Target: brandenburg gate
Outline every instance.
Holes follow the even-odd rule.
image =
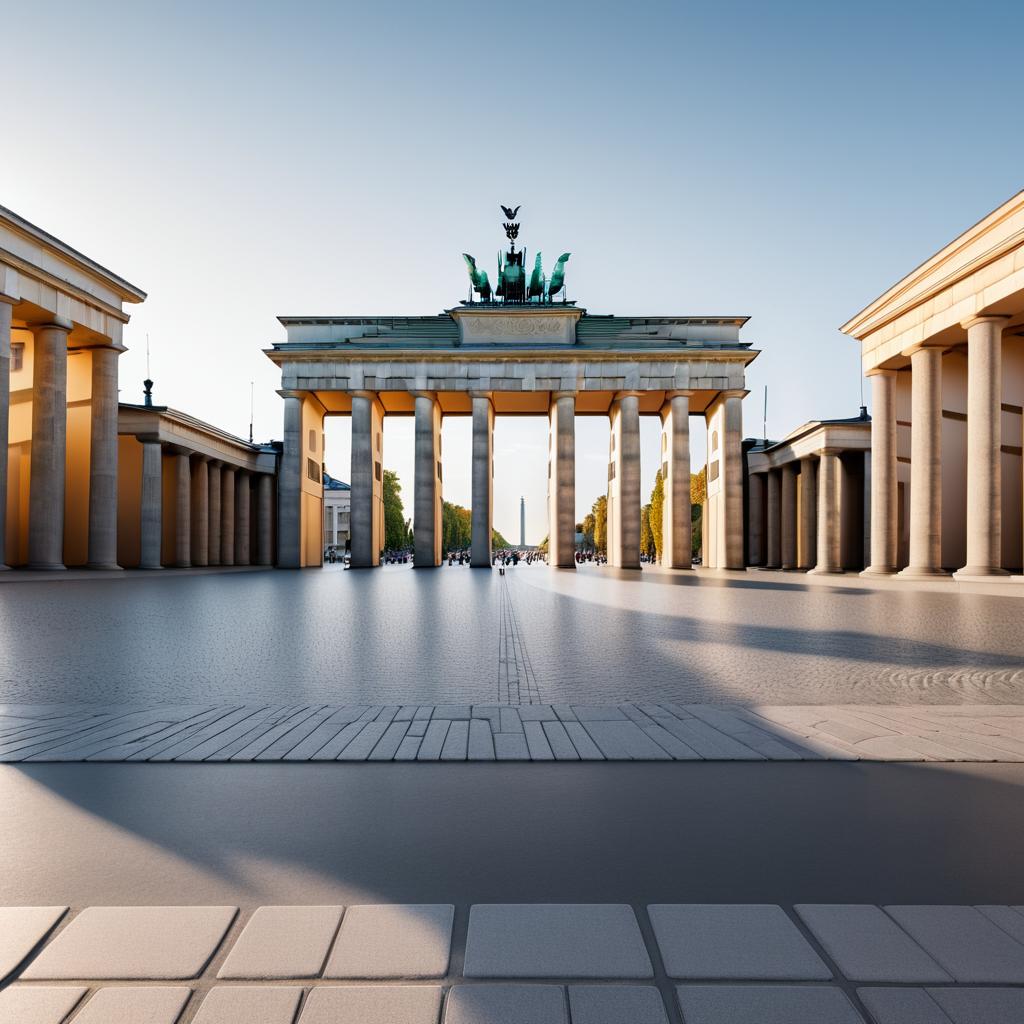
[[[471,283],[470,299],[436,316],[281,316],[288,337],[265,353],[281,369],[284,405],[284,447],[278,485],[278,565],[288,568],[322,564],[323,425],[325,416],[351,416],[351,566],[376,567],[384,544],[383,489],[383,417],[415,416],[414,555],[417,567],[440,565],[442,492],[441,425],[444,416],[472,416],[472,565],[490,568],[493,513],[493,429],[496,416],[547,415],[549,422],[548,477],[549,564],[566,569],[575,566],[575,416],[608,416],[611,424],[608,472],[608,558],[610,566],[639,569],[641,524],[640,415],[661,417],[661,467],[665,485],[663,564],[677,569],[691,566],[690,450],[689,417],[702,414],[707,422],[707,502],[704,512],[704,565],[733,569],[744,568],[744,479],[741,402],[745,394],[745,367],[759,354],[738,337],[746,316],[617,316],[593,314],[565,299],[566,252],[546,277],[538,252],[528,277],[525,249],[517,249],[516,211],[504,208],[510,249],[499,258],[495,287],[471,256],[465,255]]]

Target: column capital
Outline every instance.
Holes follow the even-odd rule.
[[[625,398],[629,397],[642,398],[645,392],[638,390],[632,390],[624,389],[624,390],[615,391],[613,401],[619,401]]]
[[[418,389],[414,390],[410,389],[407,393],[411,395],[415,398],[422,398],[427,399],[433,402],[437,401],[437,391],[421,390]],[[375,398],[377,393],[372,393]]]
[[[665,402],[669,401],[673,398],[680,397],[684,397],[688,398],[692,397],[697,393],[696,389],[671,389],[665,391],[664,396]]]
[[[869,378],[874,377],[878,377],[894,379],[898,373],[897,369],[892,368],[874,367],[864,372],[864,376]]]
[[[929,339],[915,343],[902,351],[901,355],[912,357],[923,352],[931,352],[941,355],[948,346],[942,343],[937,343]]]
[[[472,400],[486,400],[493,406],[493,393],[489,391],[470,391],[469,394]]]
[[[1002,323],[1012,318],[1007,314],[979,314],[965,319],[961,321],[961,327],[967,330],[974,326],[986,323]]]
[[[843,449],[835,446],[825,446],[818,450],[817,454],[821,457],[827,456],[840,455],[843,453]]]
[[[810,454],[800,457],[799,462],[802,464],[811,464],[820,452]]]
[[[0,291],[0,303],[1,303],[13,306],[19,303],[20,299]]]
[[[277,394],[282,398],[287,399],[291,398],[302,399],[305,397],[305,392],[296,390],[284,389],[278,389]]]
[[[718,397],[723,398],[734,398],[743,399],[750,393],[748,389],[740,388],[736,388],[732,389],[724,389],[720,391]]]
[[[570,398],[574,399],[578,396],[578,391],[552,391],[550,394],[550,401],[553,402],[563,398]]]
[[[69,333],[73,328],[73,322],[69,319],[58,316],[54,316],[48,318],[42,322],[30,325],[29,329],[34,333],[41,330],[56,329]]]

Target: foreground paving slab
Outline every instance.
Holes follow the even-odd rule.
[[[859,988],[856,993],[867,1010],[873,1024],[952,1024],[949,1017],[924,988]]]
[[[89,998],[81,1010],[74,1018],[74,1024],[177,1024],[192,992],[188,987],[130,987],[112,988],[108,987],[99,990]]]
[[[651,978],[653,972],[633,910],[628,905],[604,904],[484,904],[471,907],[464,971],[466,977],[489,978]]]
[[[1024,983],[1024,945],[1016,941],[976,908],[967,906],[888,906],[884,908],[958,983]]]
[[[868,1010],[873,1024],[1019,1024],[1024,1018],[1024,990],[1005,988],[860,988],[857,994]]]
[[[568,991],[572,1024],[668,1024],[668,1017],[660,992],[651,986],[588,985],[584,986],[570,986]]]
[[[217,986],[210,991],[191,1024],[293,1024],[303,990],[299,987],[255,986]]]
[[[846,978],[858,982],[942,983],[954,980],[889,917],[880,908],[869,905],[816,905],[800,904],[795,909]],[[1024,928],[1024,916],[1020,922]]]
[[[55,938],[23,972],[22,977],[29,980],[104,979],[142,980],[187,979],[198,977],[215,952],[237,913],[237,907],[95,907],[84,910]]]
[[[677,988],[679,1004],[686,1024],[864,1024],[864,1019],[841,990],[824,986],[758,985],[684,985]]]
[[[218,974],[220,979],[299,979],[319,976],[341,920],[343,908],[339,906],[312,906],[306,907],[270,906],[257,909],[232,948]]]
[[[814,980],[830,980],[832,973],[781,908],[775,905],[677,904],[655,904],[648,908],[654,931],[668,976],[681,979]]]
[[[37,987],[25,985],[15,985],[0,992],[0,1024],[63,1024],[73,1009],[81,1000],[88,989],[82,987]]]
[[[456,986],[449,991],[442,1024],[568,1024],[565,993],[560,986],[544,985],[493,984],[487,985]]]
[[[50,932],[67,912],[68,907],[0,907],[0,982],[6,979]]]
[[[334,948],[324,973],[326,978],[419,979],[444,977],[448,969],[454,913],[454,905],[368,905],[350,907],[346,913]]]
[[[301,1013],[298,1024],[437,1024],[441,1007],[442,989],[435,986],[320,986],[312,990]]]

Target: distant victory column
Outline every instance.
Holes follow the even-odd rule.
[[[520,515],[520,547],[524,549],[526,545],[525,536],[525,498],[521,496]]]

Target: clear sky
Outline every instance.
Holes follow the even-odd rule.
[[[475,253],[489,270],[502,239],[498,203],[521,204],[522,241],[548,261],[569,250],[569,296],[596,313],[659,315],[749,314],[744,336],[763,352],[750,369],[745,433],[760,436],[762,387],[769,388],[768,433],[777,437],[810,418],[857,413],[860,389],[856,344],[837,333],[838,325],[961,231],[1024,186],[1021,78],[1014,46],[1024,27],[1024,5],[1007,0],[972,3],[672,2],[363,3],[53,2],[11,5],[4,15],[4,106],[0,201],[148,291],[125,333],[130,350],[121,360],[122,397],[139,400],[149,333],[157,398],[244,436],[249,430],[249,381],[255,381],[256,438],[280,437],[282,415],[275,370],[260,350],[283,335],[277,314],[433,314],[465,297],[468,282],[460,253]],[[496,525],[516,540],[520,493],[528,498],[528,541],[543,537],[546,463],[543,420],[498,422]],[[580,515],[605,486],[607,424],[578,420],[577,495]],[[469,504],[469,422],[451,419],[443,437],[447,497]],[[412,490],[411,420],[387,427],[385,460]],[[329,425],[327,469],[347,480],[348,424]],[[656,468],[658,427],[644,422],[644,491]],[[693,419],[694,466],[703,463],[703,432]]]

